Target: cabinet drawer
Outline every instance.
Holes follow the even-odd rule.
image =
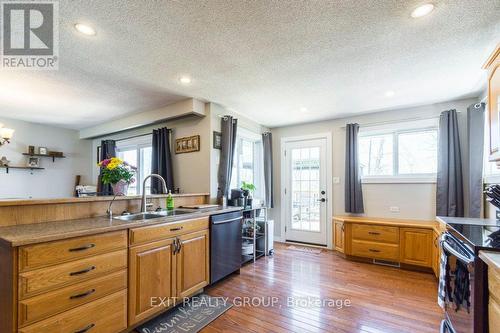
[[[50,242],[28,246],[21,247],[19,250],[19,261],[20,271],[25,271],[62,263],[99,254],[127,248],[127,231],[114,232],[74,238],[65,240]]]
[[[26,272],[19,274],[19,299],[25,299],[40,293],[45,292],[100,276],[127,267],[127,249],[101,255],[46,268]]]
[[[399,227],[394,227],[373,225],[363,224],[352,224],[352,238],[358,240],[363,240],[368,241],[389,243],[398,244],[399,242]]]
[[[352,240],[352,255],[361,257],[365,257],[377,259],[382,259],[395,261],[399,261],[399,246],[394,244],[379,243],[366,241]]]
[[[130,230],[130,244],[133,245],[164,239],[191,232],[207,229],[209,224],[209,217],[204,217],[202,218],[194,219],[151,226],[138,228]]]
[[[489,267],[488,268],[488,284],[490,295],[491,295],[496,298],[497,302],[500,302],[500,271],[491,266]]]
[[[79,332],[100,333],[115,333],[123,331],[127,328],[127,319],[126,315],[127,301],[126,303],[127,295],[126,291],[121,291],[106,297],[84,305],[24,328],[19,329],[19,333],[49,333],[62,332],[67,333]]]
[[[103,277],[83,282],[55,291],[24,300],[19,301],[19,308],[18,315],[20,327],[33,323],[98,299],[102,297],[127,288],[127,270],[121,270],[121,271],[110,274]]]

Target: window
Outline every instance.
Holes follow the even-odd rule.
[[[360,131],[359,140],[359,154],[360,170],[363,180],[368,181],[378,179],[397,179],[402,180],[408,178],[416,178],[421,179],[434,180],[437,172],[437,148],[438,138],[437,119],[432,120],[418,121],[405,124],[401,124],[391,125],[392,128],[385,128],[381,127],[377,128],[369,127]]]
[[[119,141],[117,143],[116,151],[118,157],[130,164],[137,167],[136,180],[134,183],[130,184],[127,195],[138,195],[142,193],[142,183],[146,176],[151,175],[152,145],[152,138],[149,136],[143,136],[127,140]],[[146,183],[146,193],[150,195],[150,179]]]
[[[243,182],[252,183],[257,187],[253,197],[262,198],[264,193],[262,177],[262,170],[263,166],[262,155],[262,143],[260,135],[240,128],[238,128],[235,157],[234,156],[231,184],[231,188],[240,188]]]

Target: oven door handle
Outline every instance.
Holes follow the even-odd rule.
[[[447,235],[445,234],[444,233],[441,239],[441,247],[447,252],[456,257],[461,261],[468,265],[474,263],[474,259],[472,258],[467,257],[456,250],[452,247],[451,247],[447,241]]]

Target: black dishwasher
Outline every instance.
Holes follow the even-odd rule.
[[[241,268],[241,259],[242,237],[241,225],[242,215],[242,211],[234,211],[236,212],[225,213],[211,216],[210,221],[210,282],[212,284],[218,281]]]

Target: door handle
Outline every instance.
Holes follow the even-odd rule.
[[[74,332],[77,333],[85,333],[89,331],[94,327],[95,327],[95,324],[91,324],[89,325],[83,329],[76,331]]]
[[[325,198],[321,198],[321,199],[316,200],[319,202],[326,202],[326,199]]]
[[[175,238],[173,242],[173,254],[175,255],[178,251],[178,238]]]
[[[96,269],[96,266],[92,266],[88,268],[80,271],[72,272],[68,275],[72,276],[75,276],[87,273],[91,271]]]

